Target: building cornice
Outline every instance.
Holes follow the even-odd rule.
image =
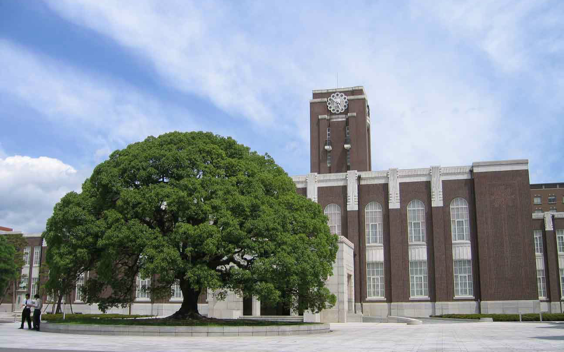
[[[325,93],[342,92],[358,90],[362,90],[364,93],[364,87],[362,86],[357,86],[353,87],[349,87],[339,88],[329,89],[315,90],[311,91],[315,94],[318,93],[322,94]]]
[[[485,172],[511,171],[518,170],[528,170],[528,159],[518,159],[516,160],[494,161],[478,162],[472,163],[472,169],[474,173]]]

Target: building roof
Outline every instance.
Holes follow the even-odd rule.
[[[532,189],[564,189],[564,183],[546,183],[542,184],[531,184],[530,187]]]
[[[0,231],[10,231],[10,232],[14,230],[12,228],[8,228],[6,227],[0,226]]]

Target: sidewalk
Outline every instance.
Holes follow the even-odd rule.
[[[190,350],[207,351],[377,351],[497,351],[564,351],[564,323],[535,323],[527,324],[505,323],[484,323],[428,324],[412,326],[397,324],[361,323],[331,324],[332,332],[328,334],[297,336],[271,337],[160,337],[71,335],[47,333],[24,330],[18,330],[19,323],[0,324],[0,352],[9,351],[28,350],[35,347],[47,350],[70,351],[132,351],[186,351]]]

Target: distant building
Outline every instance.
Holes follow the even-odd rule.
[[[550,212],[564,212],[564,183],[549,183],[545,184],[531,184],[531,199],[533,206],[533,212],[537,213]]]

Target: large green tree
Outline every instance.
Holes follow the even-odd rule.
[[[136,276],[154,278],[150,290],[154,297],[169,297],[172,284],[178,282],[183,294],[183,302],[175,318],[198,318],[197,300],[206,288],[221,293],[231,290],[246,297],[253,295],[268,304],[283,304],[292,309],[319,311],[334,303],[335,298],[323,284],[331,273],[337,250],[337,237],[330,234],[326,219],[319,205],[297,194],[293,180],[267,155],[260,155],[230,138],[200,132],[186,133],[173,132],[144,140],[112,153],[109,159],[96,167],[92,175],[84,184],[81,194],[70,193],[57,205],[44,234],[49,246],[48,260],[51,271],[55,262],[67,262],[71,280],[86,271],[93,271],[83,290],[85,300],[90,303],[98,302],[101,309],[129,303],[134,298]]]
[[[16,248],[11,244],[8,241],[4,236],[0,236],[0,295],[1,293],[0,301],[1,304],[6,294],[11,282],[17,279],[19,273],[17,264],[14,260],[16,252]]]
[[[12,310],[15,310],[15,301],[17,289],[19,287],[21,276],[21,270],[25,263],[23,258],[24,250],[28,245],[22,234],[19,233],[15,234],[10,234],[2,235],[6,242],[6,247],[12,247],[14,250],[11,262],[15,268],[15,274],[11,275],[9,274],[12,269],[10,264],[6,263],[4,267],[6,270],[3,275],[11,276],[11,285],[9,283],[0,293],[3,297],[0,297],[0,304],[2,303],[10,287],[12,287]],[[0,247],[4,247],[4,245],[0,243]],[[11,252],[9,249],[6,250]]]

